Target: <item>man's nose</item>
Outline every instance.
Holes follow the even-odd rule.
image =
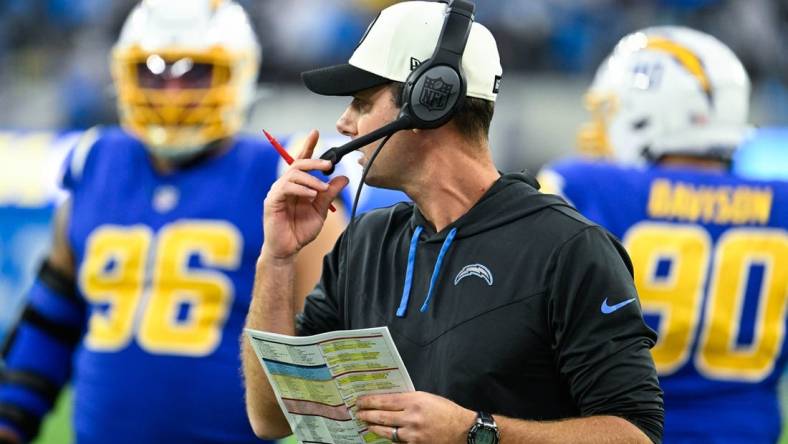
[[[352,111],[349,106],[336,122],[336,128],[338,132],[344,135],[352,138],[357,134],[356,127],[355,123],[352,117]]]

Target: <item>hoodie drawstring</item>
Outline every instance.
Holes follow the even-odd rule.
[[[402,297],[396,313],[396,317],[404,317],[410,297],[413,275],[413,271],[418,241],[420,235],[423,230],[423,226],[417,226],[414,232],[409,249],[408,261]],[[440,272],[443,260],[457,232],[457,228],[452,228],[443,243],[434,267],[427,295],[423,304],[420,309],[421,312],[426,312],[429,306]]]
[[[427,296],[420,310],[422,312],[426,312],[432,297],[432,294],[439,275],[441,266],[445,255],[449,248],[456,234],[457,229],[453,227],[445,239],[440,251],[435,265],[433,271]]]
[[[412,237],[409,250],[407,266],[403,292],[400,303],[396,313],[397,317],[404,317],[409,300],[413,274],[413,269],[415,262],[416,251],[419,237],[424,228],[419,224],[416,228]]]

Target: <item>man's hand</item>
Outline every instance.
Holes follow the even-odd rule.
[[[264,222],[265,241],[263,251],[276,259],[287,259],[292,257],[304,246],[316,238],[322,228],[330,203],[347,184],[349,180],[343,176],[336,177],[326,183],[310,175],[308,171],[328,171],[332,166],[329,161],[311,158],[319,136],[314,129],[307,138],[303,149],[289,168],[272,186],[264,202]]]
[[[392,439],[395,426],[397,431],[397,442],[420,444],[466,444],[468,432],[475,421],[476,414],[472,411],[463,408],[449,400],[426,392],[412,392],[406,393],[364,396],[358,399],[356,417],[369,424],[369,430],[382,437]]]

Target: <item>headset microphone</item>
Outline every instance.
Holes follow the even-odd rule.
[[[332,148],[323,153],[320,158],[324,160],[328,160],[332,162],[331,170],[325,172],[326,176],[332,174],[337,163],[346,155],[375,141],[387,136],[391,136],[396,132],[401,130],[413,128],[412,119],[406,113],[401,113],[397,119],[384,126],[365,135],[357,138],[339,147]]]

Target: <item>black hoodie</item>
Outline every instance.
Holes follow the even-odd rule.
[[[306,301],[304,312],[297,317],[297,330],[301,336],[336,330],[388,326],[417,389],[443,396],[468,409],[524,419],[545,420],[596,415],[615,415],[629,419],[655,442],[661,442],[664,403],[649,349],[655,344],[656,334],[645,325],[632,278],[632,268],[626,252],[613,236],[581,216],[558,197],[539,193],[523,174],[503,175],[467,213],[437,234],[414,204],[402,204],[364,214],[354,224],[348,253],[347,230],[324,261],[322,280]]]

